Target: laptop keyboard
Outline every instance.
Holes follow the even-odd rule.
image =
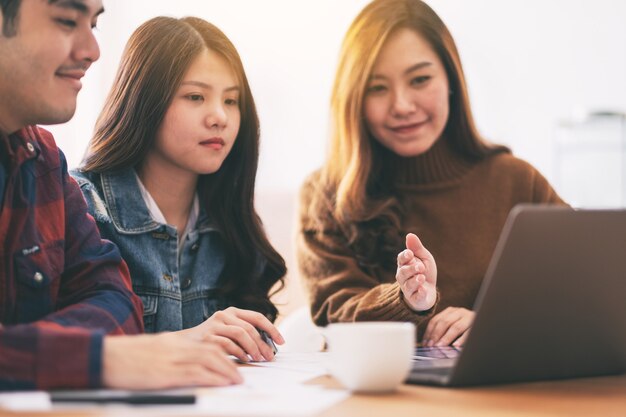
[[[413,361],[429,361],[443,359],[454,359],[458,357],[461,352],[461,348],[457,348],[452,346],[446,346],[442,347],[417,347],[414,352]]]
[[[461,349],[450,346],[443,347],[420,347],[416,348],[414,353],[412,367],[413,372],[427,370],[431,373],[437,373],[441,372],[442,375],[446,374],[454,364],[460,353]]]
[[[419,360],[413,361],[412,366],[412,370],[437,370],[439,369],[443,371],[448,372],[453,366],[456,361],[455,359],[437,359],[430,361],[423,361]]]

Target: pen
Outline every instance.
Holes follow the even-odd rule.
[[[138,405],[147,405],[151,404],[155,405],[164,404],[195,404],[196,400],[196,395],[191,393],[177,394],[172,394],[141,392],[121,393],[117,392],[97,391],[58,391],[50,393],[51,402],[92,403],[97,403],[101,404],[108,403],[120,403]]]
[[[277,348],[274,342],[270,336],[263,330],[257,328],[258,331],[263,341],[271,347],[274,355],[278,352]]]

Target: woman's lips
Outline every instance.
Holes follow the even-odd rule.
[[[423,126],[427,124],[429,120],[425,120],[420,122],[415,123],[396,126],[391,126],[387,128],[395,133],[400,134],[404,134],[413,133],[418,130]]]
[[[223,148],[225,144],[224,140],[221,138],[211,138],[200,142],[200,145],[211,148],[212,149],[219,150]]]

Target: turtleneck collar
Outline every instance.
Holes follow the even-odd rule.
[[[442,137],[425,153],[412,157],[402,157],[390,151],[383,152],[383,165],[385,172],[385,176],[392,175],[394,186],[431,185],[449,183],[461,178],[464,174],[470,170],[475,163],[474,162],[455,151],[446,139]]]

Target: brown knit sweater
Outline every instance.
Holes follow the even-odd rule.
[[[397,197],[402,210],[400,235],[410,232],[417,234],[436,259],[438,271],[437,283],[440,299],[432,311],[417,314],[405,304],[395,280],[396,258],[390,258],[384,268],[364,268],[354,249],[330,212],[311,216],[309,211],[314,199],[323,198],[318,171],[308,178],[301,190],[297,250],[300,272],[308,290],[313,319],[317,325],[339,322],[382,320],[397,321],[411,321],[418,325],[420,338],[430,317],[450,306],[472,308],[475,299],[501,230],[510,210],[518,203],[538,203],[565,204],[541,174],[529,164],[507,153],[495,154],[477,162],[471,162],[455,153],[444,141],[439,141],[428,152],[415,158],[402,158],[394,155],[391,167]],[[400,244],[395,254],[405,248]]]

